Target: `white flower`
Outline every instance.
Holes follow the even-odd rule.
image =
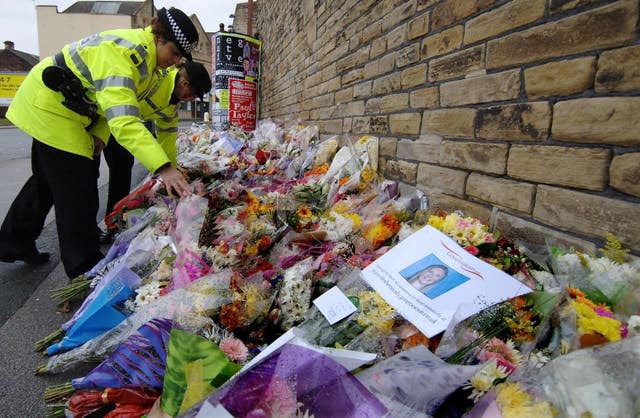
[[[550,361],[550,357],[546,355],[543,351],[538,350],[531,353],[529,357],[529,362],[536,368],[542,368],[544,365]]]
[[[539,271],[533,269],[532,274],[536,282],[541,284],[545,290],[552,290],[557,288],[558,286],[557,280],[555,279],[554,275],[549,272],[543,270]]]
[[[397,235],[399,239],[399,241],[402,241],[406,238],[414,233],[416,231],[407,223],[402,223],[401,227]]]
[[[471,381],[462,387],[467,388],[472,388],[472,394],[468,397],[476,402],[486,393],[492,388],[496,380],[505,378],[508,376],[508,372],[506,368],[502,366],[498,366],[495,359],[485,363],[482,367],[470,380]]]
[[[130,299],[128,300],[126,300],[124,304],[125,308],[126,309],[131,312],[134,312],[136,309],[136,305],[134,301]]]
[[[627,325],[629,329],[633,329],[636,333],[640,333],[640,316],[638,315],[633,315],[629,317]]]
[[[239,260],[237,251],[233,248],[229,249],[224,248],[226,243],[220,241],[220,244],[215,247],[208,247],[206,251],[206,255],[208,259],[212,262],[211,268],[213,272],[219,272],[224,269],[236,264],[241,260]]]
[[[286,331],[303,318],[309,307],[311,298],[311,279],[307,277],[312,268],[313,261],[313,257],[309,257],[286,270],[282,282],[282,286],[278,294],[278,298],[282,311],[282,326]]]
[[[135,303],[136,307],[140,307],[149,304],[160,297],[160,292],[162,288],[160,282],[152,281],[147,284],[139,287],[136,291],[137,294],[135,299]]]
[[[322,218],[320,221],[320,229],[327,232],[327,239],[333,241],[338,241],[343,239],[353,231],[354,223],[352,219],[343,216],[336,212],[332,211],[327,218]]]

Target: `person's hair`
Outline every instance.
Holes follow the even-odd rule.
[[[411,283],[419,279],[422,274],[426,271],[436,268],[441,269],[444,273],[444,274],[443,278],[447,276],[448,274],[448,267],[444,265],[436,264],[428,266],[424,269],[417,272],[407,280]]]
[[[448,275],[448,267],[444,265],[439,265],[434,264],[429,266],[425,269],[422,271],[429,270],[435,268],[439,268],[443,270],[445,274],[445,276]]]
[[[156,15],[155,17],[153,17],[150,24],[152,31],[153,34],[157,37],[161,37],[166,40],[168,40],[172,39],[172,34],[168,32],[168,30],[160,21]]]

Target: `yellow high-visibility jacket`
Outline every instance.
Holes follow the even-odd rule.
[[[142,119],[146,121],[154,120],[155,124],[156,137],[158,141],[171,161],[172,165],[176,166],[176,142],[179,118],[178,113],[178,102],[172,104],[171,99],[174,90],[179,69],[171,66],[167,71],[167,76],[154,86],[149,93],[140,103],[140,110]]]
[[[156,47],[151,28],[129,29],[105,31],[65,46],[62,51],[67,65],[88,90],[87,97],[97,103],[99,118],[96,123],[87,131],[91,119],[74,112],[62,105],[63,94],[50,90],[42,81],[42,71],[53,63],[52,57],[44,59],[32,69],[20,87],[5,116],[27,134],[52,147],[92,159],[94,144],[92,134],[107,143],[110,133],[150,171],[154,172],[171,160],[161,146],[143,124],[139,105],[166,74],[166,70],[156,69]]]

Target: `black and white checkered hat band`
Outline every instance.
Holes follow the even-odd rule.
[[[169,12],[167,11],[166,15],[171,27],[171,28],[176,40],[184,51],[187,53],[191,53],[192,50],[197,46],[197,42],[189,43],[188,39],[183,33],[179,26],[175,21]]]

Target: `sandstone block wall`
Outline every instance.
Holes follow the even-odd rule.
[[[606,232],[614,233],[635,253],[640,254],[640,45],[638,33],[639,1],[493,0],[261,0],[256,26],[264,42],[261,118],[272,117],[287,121],[297,119],[317,125],[324,136],[374,134],[381,138],[379,170],[385,177],[401,181],[403,190],[421,189],[429,194],[432,204],[447,209],[458,209],[484,220],[509,235],[542,246],[546,236],[576,246],[601,245]]]

